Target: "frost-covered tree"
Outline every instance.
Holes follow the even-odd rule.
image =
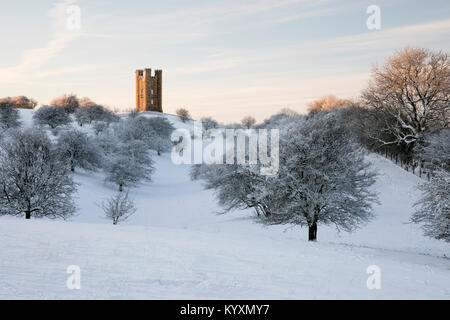
[[[425,182],[418,186],[422,192],[422,196],[415,204],[416,210],[411,219],[413,223],[423,223],[423,229],[426,236],[450,242],[450,172],[441,170],[434,174],[430,182]]]
[[[174,129],[173,125],[170,122],[170,121],[163,117],[152,117],[147,120],[149,127],[158,135],[162,137],[165,137],[169,139],[171,134]]]
[[[190,113],[187,109],[183,108],[180,108],[176,110],[176,113],[182,122],[184,123],[189,120],[191,119],[191,117]]]
[[[119,137],[124,140],[142,140],[149,144],[150,138],[156,134],[151,126],[148,117],[139,116],[138,117],[125,119],[125,120],[115,126],[115,129]]]
[[[276,210],[276,204],[273,197],[274,192],[270,189],[274,186],[273,181],[274,177],[269,177],[260,175],[258,166],[251,166],[234,164],[232,165],[207,165],[203,164],[193,166],[191,173],[191,179],[196,180],[200,179],[204,181],[204,188],[214,190],[218,204],[227,212],[234,210],[253,209],[258,217],[267,216]]]
[[[339,229],[351,231],[372,217],[371,203],[376,200],[376,195],[369,189],[375,181],[375,175],[370,169],[370,164],[364,160],[364,151],[357,145],[351,132],[340,125],[343,121],[339,112],[325,112],[308,118],[286,116],[271,120],[271,128],[277,127],[281,129],[280,144],[280,167],[277,175],[269,176],[261,175],[258,165],[205,165],[194,167],[190,177],[205,180],[205,187],[214,190],[221,206],[227,211],[235,209],[253,208],[261,222],[268,224],[296,224],[309,227],[309,240],[317,240],[317,224],[333,224]]]
[[[108,124],[102,121],[96,121],[93,125],[93,129],[95,134],[97,135],[102,132],[106,130],[107,127],[108,129]]]
[[[77,125],[82,126],[91,122],[89,115],[86,109],[90,107],[80,107],[75,110],[74,115],[75,121],[79,124]]]
[[[265,222],[271,224],[288,223],[308,226],[309,232],[309,240],[316,240],[318,224],[333,224],[339,229],[350,231],[372,218],[371,203],[376,201],[376,195],[369,189],[375,181],[375,173],[370,170],[370,164],[364,158],[364,152],[355,142],[351,133],[340,125],[339,112],[330,112],[292,123],[282,133],[280,144],[280,167],[278,178],[274,180],[276,187],[272,190],[278,190],[275,197],[280,209],[273,214],[265,218]]]
[[[106,181],[113,182],[119,186],[119,192],[123,191],[123,187],[130,187],[135,185],[143,178],[144,170],[143,166],[137,163],[135,159],[128,157],[124,155],[117,155],[115,158],[110,160],[106,169]]]
[[[127,119],[114,127],[118,137],[124,141],[135,140],[139,140],[145,143],[148,148],[156,151],[160,154],[168,150],[171,146],[170,135],[174,129],[171,123],[166,119],[162,117],[155,117],[149,118],[141,116],[132,119]]]
[[[128,191],[126,192],[119,192],[114,196],[101,204],[107,218],[112,220],[113,224],[116,225],[120,222],[122,222],[126,220],[137,211],[135,207],[132,199],[130,199]]]
[[[121,155],[129,157],[134,161],[145,168],[148,166],[149,168],[148,174],[151,174],[153,162],[151,158],[146,145],[143,141],[139,140],[131,140],[129,141],[121,142],[115,151],[115,153]],[[148,175],[143,175],[146,177]]]
[[[169,151],[173,145],[173,144],[169,138],[158,135],[154,136],[156,137],[153,137],[150,143],[150,149],[151,149],[156,151],[158,156],[162,155],[161,154]]]
[[[280,129],[284,127],[287,123],[293,119],[298,119],[304,117],[292,110],[288,109],[284,108],[286,109],[283,109],[279,112],[273,115],[269,118],[264,120],[263,123],[257,126],[259,128],[276,128]]]
[[[66,125],[72,121],[69,115],[63,108],[52,106],[43,106],[34,112],[33,117],[34,123],[37,125],[49,125],[53,130],[59,126]]]
[[[431,171],[440,170],[445,170],[450,172],[450,128],[445,128],[440,130],[432,131],[424,135],[423,143],[417,148],[417,152],[420,158],[424,163],[425,168]]]
[[[102,162],[102,156],[94,142],[87,134],[74,129],[62,133],[58,139],[56,147],[62,158],[64,159],[69,163],[71,171],[74,172],[76,168],[82,168],[86,170],[94,170],[100,167]]]
[[[46,133],[36,129],[28,129],[24,131],[15,131],[6,139],[2,143],[0,149],[0,214],[25,215],[26,219],[32,217],[66,218],[71,216],[75,210],[75,206],[72,197],[76,190],[69,168],[54,149]]]
[[[20,117],[19,112],[11,103],[5,102],[0,102],[0,129],[4,129],[2,130],[18,127],[21,125],[20,120],[19,122]]]
[[[84,124],[89,124],[95,121],[103,121],[109,123],[118,121],[118,117],[113,113],[102,106],[98,105],[91,105],[87,106],[81,106],[77,108],[74,114],[76,120],[81,127]]]
[[[105,170],[106,174],[106,181],[118,184],[120,193],[123,189],[123,187],[131,187],[143,180],[151,181],[151,175],[153,171],[153,162],[146,146],[142,141],[136,140],[130,140],[132,141],[123,142],[113,147],[111,158],[108,159]]]

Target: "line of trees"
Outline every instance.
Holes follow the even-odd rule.
[[[7,103],[11,105],[15,108],[26,109],[34,109],[37,105],[37,101],[34,100],[25,96],[16,96],[14,97],[8,97],[0,99],[0,103]]]
[[[150,181],[154,170],[151,149],[157,154],[168,151],[171,144],[170,135],[174,127],[163,117],[148,118],[144,116],[130,117],[121,119],[117,116],[112,123],[108,113],[97,110],[94,124],[104,123],[105,127],[91,134],[73,127],[70,116],[64,108],[54,106],[42,107],[34,113],[35,128],[22,130],[17,109],[7,103],[0,103],[0,125],[8,129],[0,131],[0,214],[15,215],[24,215],[28,220],[32,217],[67,218],[73,215],[76,209],[73,199],[76,192],[76,185],[73,180],[73,173],[78,169],[93,171],[103,170],[105,174],[105,181],[117,185],[119,193],[104,203],[103,208],[108,218],[112,219],[115,224],[134,212],[133,200],[122,193],[144,180]],[[63,127],[54,142],[51,141],[45,128],[54,128]],[[122,208],[124,212],[117,214]]]
[[[371,219],[371,205],[378,200],[370,188],[375,181],[375,174],[363,157],[365,150],[382,152],[399,162],[405,163],[414,170],[426,171],[431,180],[420,185],[422,196],[415,205],[416,210],[411,220],[418,223],[423,221],[426,235],[450,241],[450,213],[449,209],[450,189],[449,179],[450,165],[450,61],[447,53],[420,48],[408,47],[394,53],[381,67],[374,67],[369,85],[357,100],[340,98],[330,95],[317,99],[308,105],[308,115],[302,116],[286,109],[256,126],[251,116],[243,119],[241,124],[230,125],[241,128],[280,128],[280,169],[278,175],[272,177],[260,176],[258,166],[240,165],[198,165],[192,168],[191,178],[203,180],[207,189],[213,189],[220,204],[226,212],[237,209],[253,208],[259,221],[269,224],[296,224],[308,226],[310,240],[317,239],[317,224],[333,224],[339,229],[350,231]],[[210,119],[206,118],[201,120],[208,127],[212,127]]]
[[[385,155],[403,163],[414,172],[417,167],[420,177],[425,171],[429,180],[420,184],[419,189],[422,194],[415,204],[415,212],[410,221],[421,224],[427,236],[450,241],[450,209],[449,205],[450,193],[450,63],[448,53],[420,48],[407,47],[397,52],[380,67],[375,67],[372,72],[371,82],[361,95],[360,108],[355,108],[348,114],[353,114],[359,129],[360,139],[369,149],[385,153]]]

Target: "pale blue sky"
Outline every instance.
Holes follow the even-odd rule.
[[[87,1],[16,1],[0,4],[0,96],[27,95],[46,105],[54,97],[66,93],[77,93],[114,108],[128,109],[134,107],[134,69],[146,67],[163,70],[163,109],[171,114],[179,107],[187,107],[195,117],[210,115],[224,122],[238,121],[246,115],[253,114],[259,121],[285,107],[303,112],[308,102],[322,95],[331,93],[343,97],[355,97],[366,84],[373,62],[381,62],[395,50],[407,45],[450,51],[450,2],[446,0],[415,1],[401,0],[342,1],[334,0],[248,0],[196,1],[192,0],[136,1],[105,0]],[[366,10],[369,5],[378,5],[381,9],[381,30],[369,30],[366,26],[367,15]],[[71,4],[81,8],[81,30],[68,30],[66,7]]]

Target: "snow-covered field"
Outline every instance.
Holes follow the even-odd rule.
[[[380,174],[375,189],[379,192],[380,205],[375,206],[376,219],[352,234],[339,233],[331,227],[319,226],[317,243],[307,242],[307,230],[283,226],[265,227],[253,222],[251,211],[241,211],[221,216],[212,192],[203,190],[199,182],[189,181],[189,166],[172,165],[169,154],[155,158],[155,173],[151,183],[144,183],[131,191],[139,211],[128,221],[115,227],[105,218],[99,204],[116,191],[113,186],[106,184],[102,173],[77,173],[79,214],[69,221],[29,220],[7,217],[0,217],[0,299],[126,299],[398,299],[450,299],[450,244],[423,237],[420,227],[409,223],[419,178],[376,155],[369,156]],[[81,269],[81,290],[69,290],[66,285],[67,275],[66,270],[69,265],[78,265]],[[373,264],[381,269],[381,290],[368,290],[366,283],[368,276],[365,269]],[[21,110],[24,126],[31,125],[31,111]],[[174,116],[168,117],[177,127],[184,126]]]

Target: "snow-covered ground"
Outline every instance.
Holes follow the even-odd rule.
[[[116,227],[103,217],[99,204],[116,191],[113,186],[105,184],[102,173],[77,173],[79,214],[68,221],[30,220],[7,217],[0,217],[0,298],[89,299],[117,298],[182,299],[382,299],[450,299],[450,244],[423,237],[419,226],[408,223],[417,194],[416,186],[420,179],[381,157],[372,154],[370,158],[380,173],[375,189],[379,192],[380,205],[375,206],[376,219],[352,234],[337,232],[333,227],[319,226],[317,243],[309,243],[306,229],[281,226],[265,227],[253,222],[251,210],[221,215],[212,192],[203,190],[200,183],[189,180],[189,166],[172,165],[169,155],[155,156],[155,172],[152,183],[144,183],[131,191],[139,211],[128,221]],[[69,290],[66,286],[68,265],[78,265],[81,269],[81,290]],[[366,283],[368,276],[365,269],[373,264],[381,269],[381,290],[368,290]],[[21,110],[24,126],[31,125],[31,111]],[[180,123],[173,115],[168,117],[177,127],[190,125]]]

